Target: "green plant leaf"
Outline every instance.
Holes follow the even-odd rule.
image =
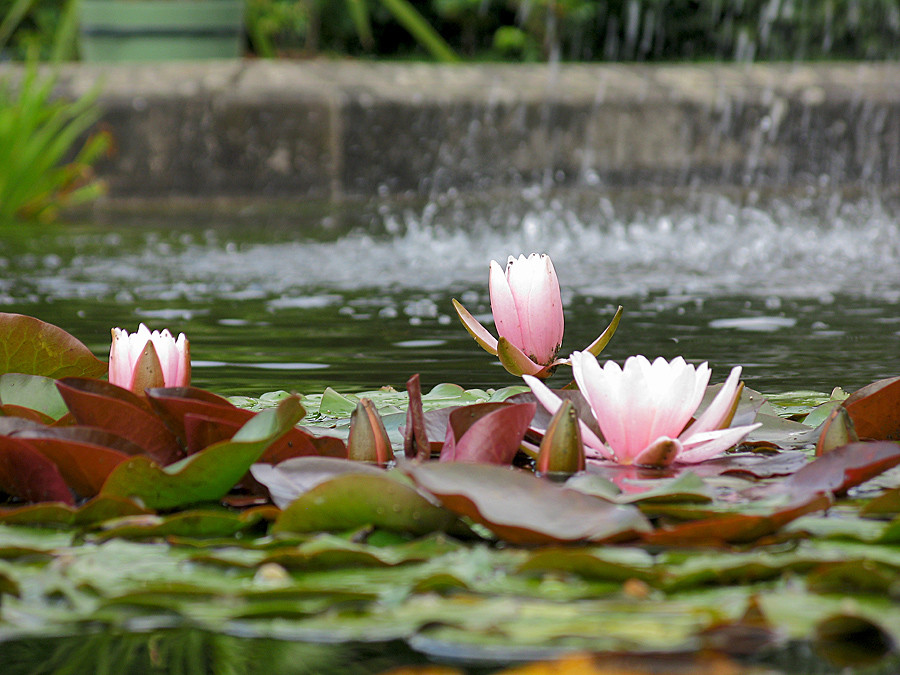
[[[150,509],[172,509],[196,503],[221,499],[240,479],[269,446],[290,430],[303,417],[303,409],[297,396],[283,400],[276,409],[259,413],[245,424],[231,440],[218,443],[177,463],[162,468],[147,457],[134,457],[118,466],[110,475],[103,486],[101,494],[135,499]]]
[[[273,533],[294,532],[343,531],[369,526],[418,535],[453,529],[457,519],[454,514],[432,504],[413,488],[386,475],[373,475],[369,473],[351,473],[336,477],[313,487],[287,506],[272,528]]]
[[[29,316],[0,312],[0,373],[20,373],[57,379],[66,376],[96,377],[107,373],[107,364],[97,359],[85,345],[62,329]]]
[[[65,402],[57,389],[55,381],[47,377],[17,373],[7,373],[0,376],[0,400],[5,405],[14,405],[35,410],[55,420],[59,419],[69,411]]]

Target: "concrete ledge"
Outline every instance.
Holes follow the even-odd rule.
[[[575,185],[748,186],[895,183],[900,179],[900,64],[692,65],[451,66],[341,62],[238,61],[155,65],[68,65],[62,70],[61,87],[64,95],[80,94],[99,84],[105,124],[116,137],[117,153],[100,167],[114,197],[256,197],[333,199],[396,193],[426,195],[451,189],[476,190],[540,183]]]

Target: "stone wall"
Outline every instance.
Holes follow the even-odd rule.
[[[610,186],[775,185],[894,183],[900,179],[900,64],[672,65],[566,65],[560,66],[387,64],[383,63],[248,61],[152,65],[67,65],[62,71],[61,87],[70,96],[101,86],[102,124],[114,134],[117,152],[99,167],[113,197],[255,197],[337,199],[342,197],[490,189],[537,183]]]

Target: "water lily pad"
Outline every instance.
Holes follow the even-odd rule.
[[[274,466],[267,464],[253,464],[250,469],[253,477],[267,488],[273,501],[278,507],[283,509],[300,496],[320,484],[341,475],[351,474],[383,475],[383,470],[369,464],[342,459],[323,457],[298,457],[283,461]]]
[[[136,499],[151,509],[169,509],[205,501],[213,501],[222,498],[260,457],[268,447],[289,430],[304,414],[298,398],[292,397],[284,400],[277,408],[259,413],[246,423],[231,440],[216,444],[175,464],[162,468],[147,457],[134,457],[118,466],[103,485],[102,494]]]
[[[536,403],[485,403],[457,408],[449,416],[445,439],[441,454],[441,461],[476,462],[509,465],[513,459],[535,412]]]
[[[20,373],[47,377],[53,379],[69,376],[97,377],[106,373],[107,364],[97,359],[85,345],[62,329],[29,316],[0,312],[0,373]]]
[[[272,528],[273,533],[289,532],[344,531],[369,525],[374,527],[417,535],[451,530],[457,521],[454,514],[432,504],[414,489],[384,474],[378,475],[356,472],[338,476],[315,486],[288,505]]]
[[[0,377],[0,400],[5,405],[14,405],[35,410],[53,419],[57,420],[67,413],[68,409],[57,388],[54,379],[35,375],[15,373],[6,373]]]
[[[859,439],[900,441],[900,376],[878,381],[866,386],[850,395],[843,403],[850,416]]]
[[[115,497],[98,496],[77,507],[60,503],[42,503],[0,510],[0,522],[12,525],[67,526],[83,527],[93,525],[110,519],[150,513],[131,500]]]
[[[23,442],[6,436],[0,436],[0,490],[8,494],[30,502],[60,502],[67,505],[74,505],[74,497],[55,463],[39,452]]]
[[[416,464],[404,461],[400,467],[421,487],[437,497],[446,508],[482,524],[501,538],[512,543],[529,545],[578,541],[620,540],[632,538],[651,529],[648,522],[635,507],[617,505],[556,485],[525,472],[494,465],[472,465],[453,462]]]
[[[130,440],[143,448],[152,459],[163,466],[183,458],[184,453],[175,437],[158,416],[152,413],[145,400],[129,391],[106,382],[84,378],[65,378],[55,383],[66,404],[79,424],[92,426],[109,431]]]

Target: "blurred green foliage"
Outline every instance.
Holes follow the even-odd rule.
[[[85,139],[85,135],[99,116],[99,109],[95,106],[96,92],[73,102],[54,96],[54,89],[57,79],[54,74],[41,75],[34,59],[30,59],[20,81],[0,80],[0,228],[18,220],[53,221],[61,208],[91,200],[103,192],[103,185],[95,180],[91,166],[110,148],[111,140],[106,132],[94,133]]]
[[[900,57],[900,0],[408,0],[408,4],[462,57],[472,60],[539,61],[554,57],[572,61],[746,60],[839,59],[890,59]],[[422,42],[400,24],[386,1],[378,0],[329,1],[317,0],[248,0],[248,23],[251,35],[266,33],[268,41],[266,55],[316,53],[387,58],[418,58],[428,56]],[[351,5],[364,5],[368,23],[367,31],[361,31]]]
[[[265,57],[328,55],[389,59],[428,58],[451,60],[454,54],[470,60],[540,61],[553,57],[574,61],[738,60],[849,59],[891,59],[900,57],[900,0],[247,0],[247,34],[250,51]],[[24,1],[29,5],[5,50],[6,56],[20,59],[28,48],[36,48],[45,56],[53,52],[53,36],[68,0],[0,0],[0,12],[4,17]]]

